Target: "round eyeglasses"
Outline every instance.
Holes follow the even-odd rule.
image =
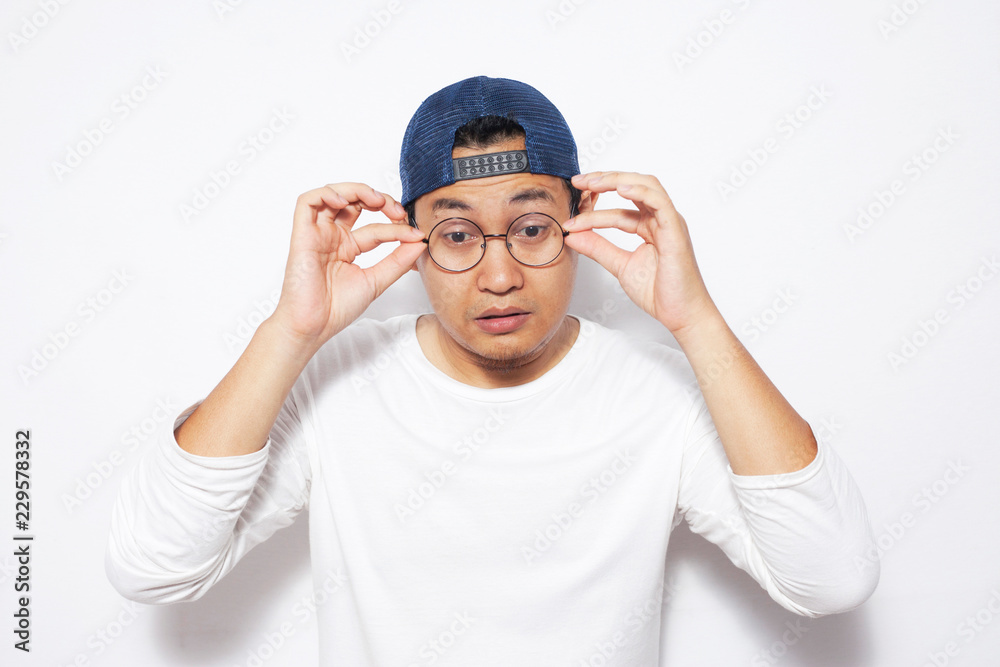
[[[568,234],[555,219],[545,213],[533,212],[519,216],[509,226],[505,234],[485,234],[479,226],[470,220],[456,217],[445,219],[435,225],[424,242],[428,245],[428,251],[431,258],[440,268],[452,272],[466,271],[477,265],[485,255],[487,241],[493,238],[504,238],[507,249],[515,260],[524,265],[532,267],[546,266],[556,260],[564,247],[564,239]]]

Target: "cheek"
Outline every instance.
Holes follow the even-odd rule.
[[[455,310],[461,307],[462,291],[454,276],[444,275],[428,257],[424,256],[417,260],[417,269],[420,275],[431,306],[435,312],[442,313]]]
[[[571,301],[575,283],[575,270],[568,270],[565,272],[560,272],[560,275],[548,284],[546,289],[539,297],[553,316],[564,314],[568,309]],[[574,269],[576,267],[566,267]]]
[[[559,273],[553,282],[553,286],[556,287],[556,291],[563,292],[562,296],[568,299],[575,283],[577,268],[577,254],[566,247],[563,252],[569,251],[569,255],[560,264],[558,268]],[[554,297],[559,295],[552,294]]]
[[[564,253],[571,266],[573,271],[575,271],[577,266],[579,254],[576,250],[574,250],[567,245],[565,245],[562,252]]]

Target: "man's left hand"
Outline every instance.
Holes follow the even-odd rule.
[[[617,278],[628,297],[677,336],[708,319],[721,317],[709,294],[699,271],[685,220],[677,211],[663,186],[654,176],[625,172],[592,172],[574,176],[571,181],[576,188],[597,194],[613,191],[634,203],[638,210],[622,209],[591,210],[580,213],[563,226],[572,233],[565,239],[567,246],[595,260]],[[644,242],[633,251],[624,250],[593,231],[597,228],[614,228],[638,235]]]

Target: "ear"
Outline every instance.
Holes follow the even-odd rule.
[[[581,199],[578,208],[580,212],[590,211],[594,210],[594,207],[598,198],[599,193],[584,190],[581,193]]]

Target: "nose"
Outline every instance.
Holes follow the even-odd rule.
[[[484,235],[484,242],[486,246],[482,260],[476,265],[477,275],[477,285],[479,289],[497,294],[504,294],[512,290],[523,287],[523,278],[522,265],[514,259],[507,246],[505,234]],[[489,244],[493,240],[500,240],[500,244]]]

